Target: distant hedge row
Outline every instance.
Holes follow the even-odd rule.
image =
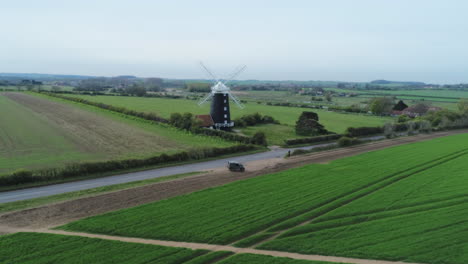
[[[89,100],[73,97],[65,96],[60,94],[47,92],[41,92],[49,96],[76,102],[85,104],[93,106],[112,111],[120,113],[127,115],[133,116],[152,121],[164,123],[170,123],[167,119],[161,117],[154,113],[150,113],[140,112],[128,109],[124,107],[114,106],[102,103],[89,101]]]
[[[312,143],[316,143],[326,141],[336,140],[343,136],[340,134],[328,134],[330,135],[326,135],[311,137],[301,138],[293,139],[289,139],[285,140],[285,144],[288,145],[295,145]]]
[[[8,175],[0,177],[0,186],[9,186],[30,183],[58,180],[100,173],[129,169],[152,166],[185,161],[198,160],[206,158],[217,157],[223,155],[255,150],[257,147],[253,145],[236,145],[231,147],[221,148],[214,148],[198,149],[172,154],[171,155],[165,154],[142,159],[136,159],[114,160],[98,162],[90,162],[71,164],[63,168],[53,168],[34,171],[20,170]]]

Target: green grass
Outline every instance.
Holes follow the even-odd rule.
[[[63,264],[82,263],[130,263],[135,264],[142,263],[156,263],[160,264],[165,263],[182,263],[207,252],[203,250],[194,250],[124,242],[81,237],[59,235],[51,234],[29,233],[15,233],[15,234],[0,236],[0,263],[20,263],[24,264],[31,263],[37,264],[44,263],[59,263]]]
[[[11,100],[0,94],[0,130],[0,173],[23,167],[34,168],[43,167],[44,164],[54,164],[68,162],[81,159],[91,159],[97,155],[84,152],[78,149],[75,144],[53,126],[43,117],[35,113],[26,107]]]
[[[219,264],[240,264],[238,263],[247,264],[332,264],[332,262],[313,261],[305,260],[301,260],[282,257],[277,257],[261,255],[251,254],[237,254],[228,258],[216,263]]]
[[[157,202],[92,217],[67,224],[61,229],[126,236],[171,240],[228,244],[259,233],[263,230],[269,232],[295,226],[303,221],[324,215],[344,205],[358,200],[386,187],[420,172],[433,169],[455,158],[468,152],[468,133],[424,142],[410,144],[367,153],[334,161],[329,164],[313,164],[298,168],[241,181]]]
[[[58,103],[70,112],[69,114],[54,113],[44,106],[33,106],[8,98],[5,93],[0,95],[0,112],[9,114],[0,114],[0,174],[6,174],[20,168],[35,169],[54,167],[60,167],[70,163],[84,161],[97,161],[113,159],[138,158],[144,158],[164,153],[170,154],[197,148],[218,147],[227,147],[236,144],[217,138],[192,134],[164,124],[158,124],[89,106],[33,93],[20,94],[24,97],[31,97],[45,105]],[[42,112],[38,112],[35,107],[39,107]],[[85,120],[90,120],[87,125]]]
[[[284,140],[287,139],[297,138],[301,138],[305,137],[296,135],[294,126],[289,125],[267,124],[263,124],[265,125],[260,125],[248,127],[241,129],[242,133],[248,136],[253,136],[257,132],[264,132],[267,139],[267,143],[270,145],[283,145],[285,144]]]
[[[382,125],[391,118],[386,118],[373,116],[353,114],[348,114],[332,112],[321,110],[290,107],[269,106],[264,104],[248,103],[244,109],[239,109],[233,104],[231,107],[232,119],[236,118],[246,114],[259,113],[272,116],[283,124],[294,126],[300,114],[304,111],[313,111],[319,113],[320,122],[329,130],[338,133],[344,132],[348,127],[375,126]],[[144,112],[153,112],[167,118],[174,112],[190,112],[196,114],[207,114],[209,111],[209,103],[202,105],[201,107],[197,105],[197,101],[181,99],[151,98],[118,96],[100,96],[78,95],[72,95],[74,96],[86,99],[91,101],[100,102],[112,105],[126,107],[126,108]]]
[[[172,180],[190,176],[195,175],[202,172],[190,172],[192,173],[187,173],[175,175],[144,180],[106,186],[72,192],[37,198],[18,201],[15,202],[3,203],[0,204],[0,213],[16,210],[37,207],[42,205],[70,200],[97,195],[99,194],[137,187],[151,184],[159,182]]]

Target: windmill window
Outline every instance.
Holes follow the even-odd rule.
[[[225,119],[224,124],[227,124],[227,120],[226,121]]]
[[[228,101],[224,100],[224,104],[225,103]]]
[[[224,117],[227,118],[227,114],[225,114]]]
[[[227,111],[227,107],[224,107],[224,111]]]

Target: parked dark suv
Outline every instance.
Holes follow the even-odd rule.
[[[230,171],[236,171],[243,172],[245,171],[245,167],[240,163],[235,161],[229,161],[227,166]]]

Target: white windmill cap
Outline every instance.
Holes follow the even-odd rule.
[[[214,93],[228,92],[230,91],[229,87],[228,87],[223,83],[219,81],[220,82],[218,82],[211,88]]]

